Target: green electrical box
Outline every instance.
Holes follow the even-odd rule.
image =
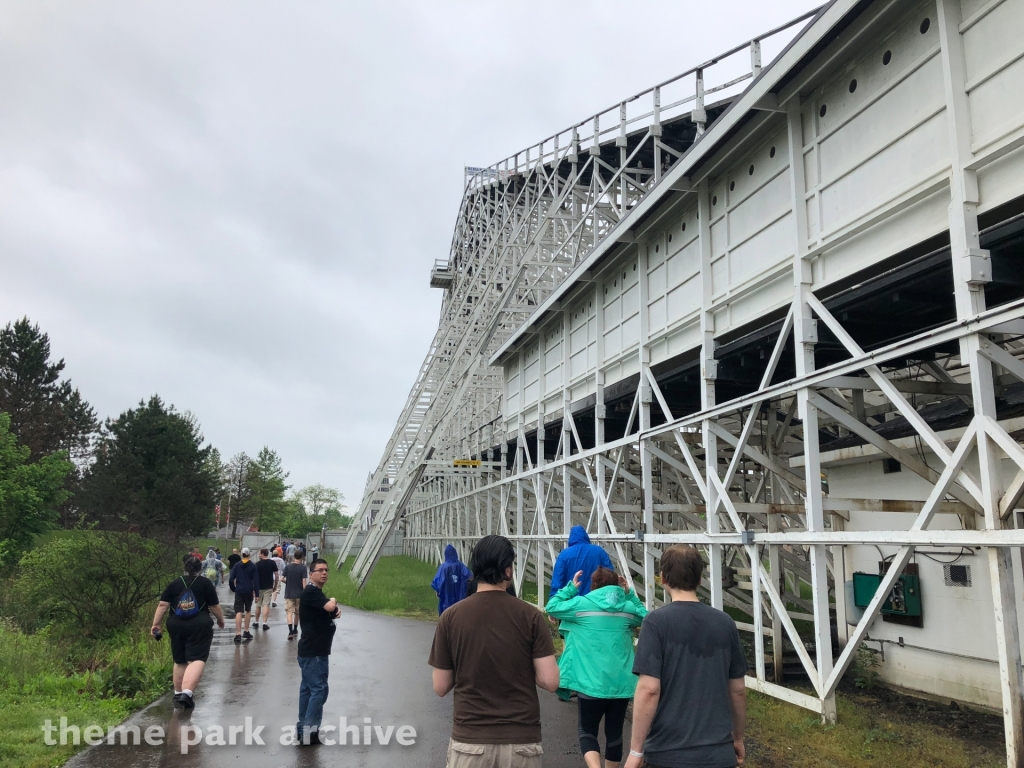
[[[854,603],[856,607],[862,608],[866,608],[877,591],[880,585],[882,576],[864,572],[854,572],[852,576],[854,589]]]
[[[889,596],[882,606],[880,613],[897,616],[918,617],[922,615],[921,593],[919,575],[904,573],[897,580]],[[854,594],[854,602],[857,607],[866,608],[880,586],[882,575],[859,572],[855,572],[853,576]]]

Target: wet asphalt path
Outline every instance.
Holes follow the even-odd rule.
[[[233,618],[226,621],[226,630],[215,630],[213,648],[191,713],[173,705],[169,694],[132,717],[126,724],[138,726],[141,734],[156,725],[167,735],[163,745],[99,746],[86,749],[67,764],[72,768],[153,768],[175,766],[194,768],[258,768],[352,766],[371,768],[401,766],[443,767],[451,722],[452,695],[439,699],[431,689],[430,667],[426,663],[434,628],[432,623],[373,614],[343,607],[331,655],[329,694],[322,725],[338,725],[340,717],[364,727],[366,717],[387,736],[387,727],[412,726],[417,733],[413,746],[398,745],[394,732],[387,746],[379,745],[376,735],[372,744],[301,747],[280,743],[288,740],[282,729],[296,724],[300,672],[296,660],[297,641],[288,642],[283,600],[271,612],[270,631],[256,631],[254,641],[235,646]],[[583,765],[576,736],[576,703],[562,703],[553,695],[540,690],[546,768],[578,768]],[[224,741],[228,741],[230,726],[244,726],[249,716],[252,730],[264,726],[259,736],[265,743],[245,745],[245,730],[238,732],[235,746],[207,744],[216,738],[215,724],[224,727]],[[182,728],[192,725],[202,729],[203,741],[182,754]],[[224,586],[219,591],[223,602],[229,603],[230,593]]]

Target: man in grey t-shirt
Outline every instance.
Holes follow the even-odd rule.
[[[299,550],[295,550],[293,562],[285,567],[283,577],[285,581],[285,600],[287,620],[289,628],[288,640],[294,639],[298,634],[299,612],[299,600],[308,580],[308,572],[304,560],[304,554]]]
[[[735,622],[730,616],[698,601],[697,592],[704,564],[699,552],[691,546],[676,545],[664,551],[661,562],[662,584],[673,600],[647,616],[642,625],[632,672],[640,676],[635,695],[630,755],[623,768],[639,768],[643,763],[649,768],[734,768],[745,760],[744,736],[746,703],[744,678],[747,667]]]

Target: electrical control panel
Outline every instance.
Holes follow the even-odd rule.
[[[920,578],[918,574],[903,573],[896,581],[888,597],[882,605],[881,613],[895,616],[920,617],[922,613]],[[866,608],[881,585],[882,575],[855,571],[853,575],[854,593],[854,602],[857,607]]]

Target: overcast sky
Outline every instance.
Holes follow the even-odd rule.
[[[67,373],[103,418],[116,415],[154,393],[199,417],[205,435],[226,457],[268,445],[280,453],[296,487],[316,482],[338,487],[356,507],[368,473],[375,468],[437,325],[441,294],[427,285],[433,259],[446,258],[461,196],[464,165],[487,165],[626,97],[815,7],[807,1],[543,2],[125,2],[32,2],[0,4],[0,323],[27,315],[50,335],[55,356],[66,358]]]

